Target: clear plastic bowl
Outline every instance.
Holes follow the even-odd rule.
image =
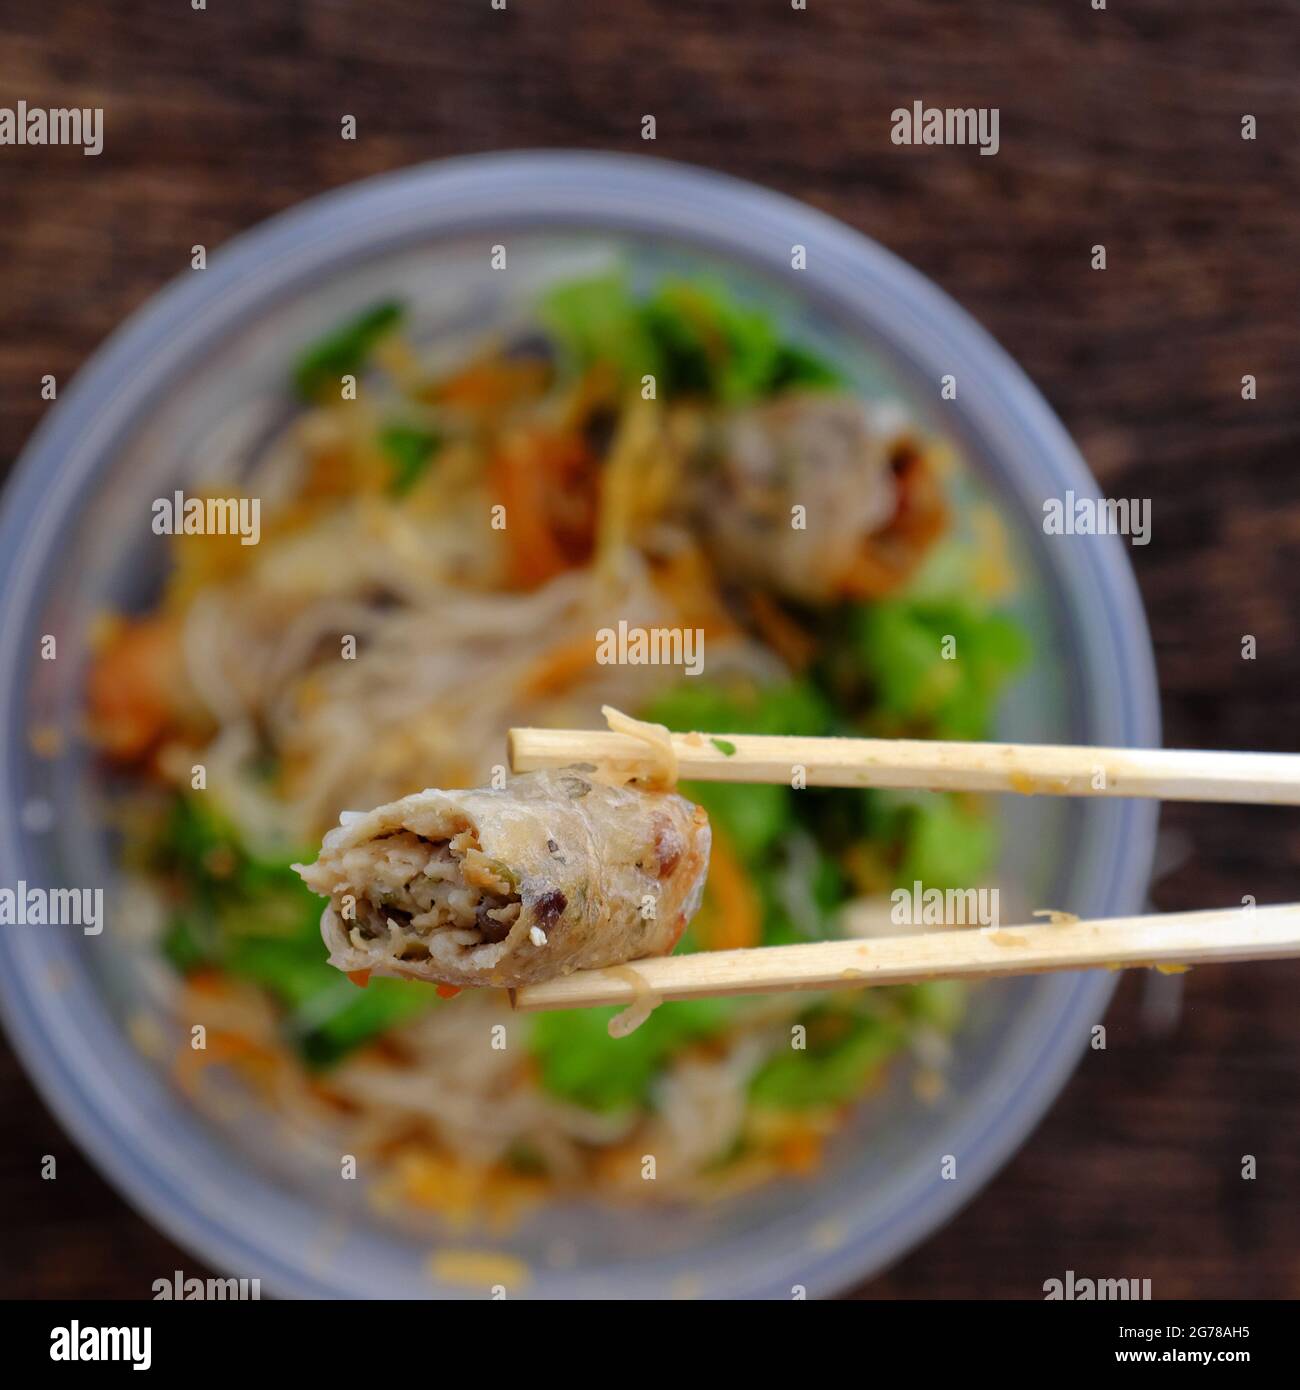
[[[702,170],[638,158],[574,153],[528,153],[456,160],[387,175],[329,194],[253,230],[162,292],[118,330],[69,387],[29,444],[9,486],[0,527],[0,857],[5,883],[107,885],[110,919],[103,936],[17,926],[0,930],[0,1004],[9,1035],[47,1101],[97,1164],[139,1210],[213,1266],[286,1296],[456,1297],[476,1290],[438,1285],[429,1274],[429,1240],[372,1218],[347,1184],[302,1173],[265,1123],[235,1131],[205,1121],[129,1040],[124,1020],[144,1007],[123,935],[95,758],[77,738],[89,625],[102,605],[140,602],[157,581],[160,549],[149,533],[149,503],[199,472],[253,453],[288,409],[281,386],[294,349],[351,310],[391,292],[414,300],[416,331],[436,344],[508,319],[548,280],[618,254],[643,278],[670,269],[706,270],[766,299],[792,331],[848,363],[863,393],[897,401],[956,450],[1007,521],[1025,583],[1021,609],[1036,638],[1036,664],[1002,710],[1003,734],[1016,739],[1150,747],[1160,741],[1154,673],[1144,616],[1120,541],[1042,536],[1042,499],[1097,489],[1066,433],[1019,369],[984,332],[927,280],[866,238],[788,198]],[[904,1068],[839,1139],[819,1180],[777,1184],[715,1207],[648,1212],[560,1205],[499,1240],[469,1240],[521,1255],[533,1272],[524,1294],[573,1299],[679,1296],[789,1298],[795,1285],[823,1295],[884,1267],[952,1215],[1024,1139],[1061,1087],[1107,1005],[1114,980],[1105,972],[1009,980],[981,989],[959,1036],[948,1096],[928,1106],[915,1099]],[[1098,917],[1139,910],[1150,872],[1156,816],[1153,804],[1003,798],[1004,878],[1022,884],[1029,902]],[[40,724],[63,730],[68,748],[55,760],[34,754],[28,732]],[[509,273],[489,269],[494,244],[508,248]],[[58,660],[40,660],[41,635],[57,635]],[[944,374],[957,379],[957,400],[939,399]],[[807,270],[791,270],[793,246],[806,247]],[[941,1178],[943,1156],[957,1157],[956,1179]]]

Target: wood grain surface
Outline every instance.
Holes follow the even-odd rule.
[[[1159,0],[958,2],[814,0],[800,13],[783,0],[591,3],[587,0],[435,0],[210,1],[202,13],[179,0],[7,4],[0,19],[0,104],[104,106],[105,152],[93,160],[74,149],[0,148],[0,461],[12,459],[41,415],[40,375],[66,380],[118,321],[186,267],[193,243],[213,246],[298,200],[365,175],[440,156],[540,145],[647,151],[753,178],[836,215],[905,257],[973,312],[1023,365],[1071,430],[1110,494],[1153,499],[1153,541],[1132,553],[1157,654],[1170,745],[1294,751],[1300,720],[1300,655],[1294,627],[1300,588],[1300,224],[1300,8],[1297,4]],[[1299,964],[1197,970],[1178,984],[1126,976],[1111,1014],[1109,1050],[1089,1056],[1044,1124],[987,1189],[940,1234],[860,1292],[865,1297],[1041,1297],[1043,1280],[1066,1274],[1150,1278],[1156,1298],[1300,1296]],[[139,1296],[173,1268],[202,1273],[101,1182],[33,1095],[15,1059],[0,1054],[0,1295]],[[1166,811],[1169,871],[1153,893],[1166,910],[1300,899],[1300,815],[1295,810],[1182,806]],[[889,111],[918,99],[932,106],[998,106],[1001,152],[891,145]],[[59,1155],[58,1184],[39,1180],[39,1155]],[[342,114],[357,116],[359,139],[339,139]],[[656,143],[639,138],[644,113],[657,115]],[[1108,270],[1089,268],[1094,243],[1107,245]],[[1256,1155],[1258,1178],[1241,1180],[1242,1155]],[[1240,397],[1245,373],[1257,377],[1258,399]],[[1258,139],[1240,138],[1245,114],[1257,118]],[[1259,642],[1254,662],[1240,656],[1246,633]]]

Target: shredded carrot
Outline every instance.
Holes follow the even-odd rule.
[[[562,691],[591,671],[595,663],[595,642],[593,636],[589,635],[551,648],[525,677],[521,685],[521,694],[528,697],[540,697]]]
[[[533,359],[513,359],[494,356],[476,362],[430,388],[426,394],[431,400],[476,411],[498,408],[524,397],[538,394],[545,386],[548,376],[548,368],[544,362]]]
[[[351,982],[359,987],[364,988],[368,985],[371,971],[367,968],[358,970],[346,972],[348,977]]]
[[[227,977],[214,968],[205,967],[188,974],[185,979],[185,988],[201,993],[222,994],[230,993],[230,983]]]
[[[768,643],[786,662],[793,672],[798,672],[807,667],[814,654],[816,646],[815,639],[805,630],[777,603],[765,592],[756,589],[751,595],[750,602],[751,610],[762,635]]]
[[[641,1174],[644,1146],[633,1140],[610,1145],[592,1152],[590,1159],[592,1175],[599,1187],[626,1189],[642,1185]]]
[[[264,1047],[238,1034],[215,1030],[208,1033],[205,1048],[196,1049],[186,1045],[179,1050],[173,1066],[174,1078],[183,1091],[192,1092],[201,1071],[206,1067],[227,1062],[241,1064],[251,1069],[264,1069],[276,1065],[279,1060],[273,1050]]]
[[[286,515],[296,512],[300,523],[311,517],[313,504],[323,499],[333,500],[349,496],[356,487],[355,472],[351,450],[341,445],[335,444],[329,447],[314,449],[308,456],[306,473],[300,497],[286,508]]]
[[[457,996],[461,991],[461,987],[456,986],[443,983],[436,984],[436,992],[439,997],[443,999],[451,999]]]
[[[570,567],[549,525],[548,504],[549,481],[545,462],[548,452],[538,445],[541,437],[535,432],[513,434],[492,457],[488,472],[492,495],[505,506],[505,535],[508,541],[512,580],[521,587],[535,587]]]
[[[749,948],[761,943],[761,910],[753,884],[724,832],[715,823],[705,899],[712,908],[706,918],[708,949],[719,950]]]
[[[176,724],[185,700],[179,619],[170,614],[126,622],[90,667],[88,686],[89,721],[93,736],[110,757],[128,761],[143,756]]]
[[[821,1163],[823,1146],[822,1136],[810,1128],[801,1128],[793,1131],[781,1140],[777,1146],[776,1155],[780,1166],[787,1171],[807,1176],[817,1170]]]

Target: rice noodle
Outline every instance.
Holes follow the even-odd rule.
[[[610,1038],[621,1039],[636,1031],[663,1002],[662,996],[650,988],[642,975],[633,966],[622,965],[608,968],[609,972],[629,983],[634,991],[633,1001],[620,1013],[609,1020],[607,1030]]]
[[[678,778],[678,760],[671,733],[664,725],[636,719],[609,705],[603,705],[601,711],[610,730],[640,739],[647,745],[651,755],[645,780],[647,786],[657,790],[670,790],[676,786]]]

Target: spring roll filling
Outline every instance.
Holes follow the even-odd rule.
[[[403,829],[346,850],[335,867],[337,879],[356,893],[355,920],[344,923],[352,944],[361,949],[383,939],[393,959],[428,960],[430,938],[444,933],[455,946],[466,948],[503,941],[523,909],[516,879],[509,867],[483,854],[472,829],[466,828],[446,839],[430,838]]]

